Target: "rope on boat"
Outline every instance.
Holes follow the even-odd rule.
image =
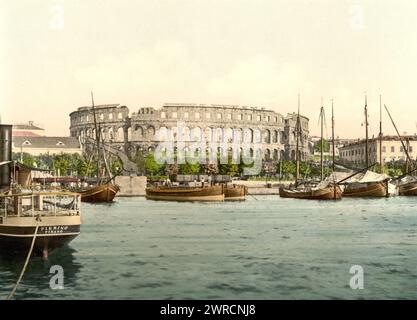
[[[13,289],[7,298],[7,300],[11,300],[15,294],[18,287],[24,275],[33,250],[36,239],[39,226],[40,219],[38,216],[37,221],[38,219],[37,223],[32,241],[31,246],[29,251],[24,265],[17,282],[16,283]]]

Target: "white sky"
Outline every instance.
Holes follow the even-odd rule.
[[[165,102],[251,105],[270,108],[285,114],[297,110],[297,94],[301,93],[301,112],[310,118],[311,134],[319,134],[318,115],[322,96],[330,121],[330,99],[334,97],[336,116],[336,135],[357,138],[363,136],[363,114],[364,92],[367,92],[370,112],[371,135],[379,132],[379,93],[383,94],[383,102],[389,106],[402,132],[416,133],[417,102],[417,0],[334,1],[279,0],[217,0],[109,1],[89,0],[53,1],[16,1],[0,0],[0,113],[3,123],[23,122],[33,120],[44,125],[49,135],[69,135],[69,113],[78,107],[90,104],[90,89],[94,92],[96,104],[117,103],[127,105],[132,112],[143,106],[159,107]],[[388,119],[384,116],[385,133],[394,133]]]

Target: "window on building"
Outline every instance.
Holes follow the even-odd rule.
[[[248,114],[250,115],[247,115],[247,120],[251,121],[252,119],[252,115]]]
[[[413,147],[411,146],[409,146],[409,152],[413,152]]]
[[[188,119],[189,115],[189,113],[188,112],[184,112],[184,119]]]
[[[391,146],[391,152],[394,153],[395,151],[395,147],[393,146]]]
[[[383,146],[382,148],[382,152],[385,153],[386,151],[386,146]]]
[[[227,119],[231,120],[232,118],[232,114],[227,114]]]
[[[113,118],[113,114],[111,112],[109,115],[109,119],[112,120]]]
[[[274,117],[274,122],[277,122],[278,121],[277,117]]]
[[[165,119],[166,117],[166,112],[161,112],[161,118]]]
[[[200,113],[196,112],[195,114],[195,118],[198,119],[200,119]]]
[[[257,117],[257,121],[261,121],[261,116],[259,114]]]
[[[266,116],[265,119],[267,122],[270,122],[270,116]]]
[[[239,120],[243,120],[243,114],[239,114],[238,117]]]
[[[118,119],[122,119],[123,116],[122,113],[118,113]]]
[[[211,114],[210,113],[206,113],[206,119],[210,119],[211,118]]]
[[[100,114],[99,118],[100,116],[100,120],[104,120],[104,114]]]
[[[177,118],[177,112],[172,112],[172,118]]]
[[[400,148],[400,152],[404,152],[404,149],[401,145]]]
[[[217,113],[217,119],[221,119],[222,118],[222,114],[221,113]]]

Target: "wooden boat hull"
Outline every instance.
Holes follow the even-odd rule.
[[[417,181],[414,181],[401,185],[398,187],[399,195],[404,196],[417,196]]]
[[[225,200],[230,201],[236,200],[241,201],[246,199],[247,191],[247,187],[242,185],[232,185],[230,186],[226,186],[225,191]]]
[[[371,182],[373,183],[369,183],[363,184],[363,187],[355,188],[353,189],[345,188],[343,195],[345,197],[389,197],[387,185],[385,182]]]
[[[339,186],[335,187],[331,186],[325,188],[314,190],[293,190],[289,189],[281,188],[279,190],[280,197],[285,198],[305,199],[308,200],[339,200],[342,196],[342,192]]]
[[[42,217],[39,226],[33,250],[35,254],[41,254],[45,249],[49,252],[53,250],[61,247],[67,244],[77,237],[80,233],[80,229],[81,221],[80,216],[65,216],[61,217]],[[7,253],[20,252],[20,251],[27,252],[30,248],[36,228],[36,221],[34,217],[3,217],[0,226],[0,250]]]
[[[108,184],[104,184],[93,187],[87,190],[82,191],[78,192],[81,194],[81,201],[84,202],[98,203],[103,202],[112,202],[115,196],[120,189],[118,186],[110,183],[106,183]]]
[[[224,201],[224,185],[214,185],[216,186],[184,188],[180,187],[169,187],[147,188],[146,191],[146,198],[150,200],[177,201]]]

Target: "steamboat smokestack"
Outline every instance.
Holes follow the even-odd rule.
[[[0,124],[0,163],[10,161],[12,160],[12,125],[6,125]],[[11,170],[10,164],[4,164],[0,166],[0,190],[4,188],[8,188],[10,186],[11,178]]]

